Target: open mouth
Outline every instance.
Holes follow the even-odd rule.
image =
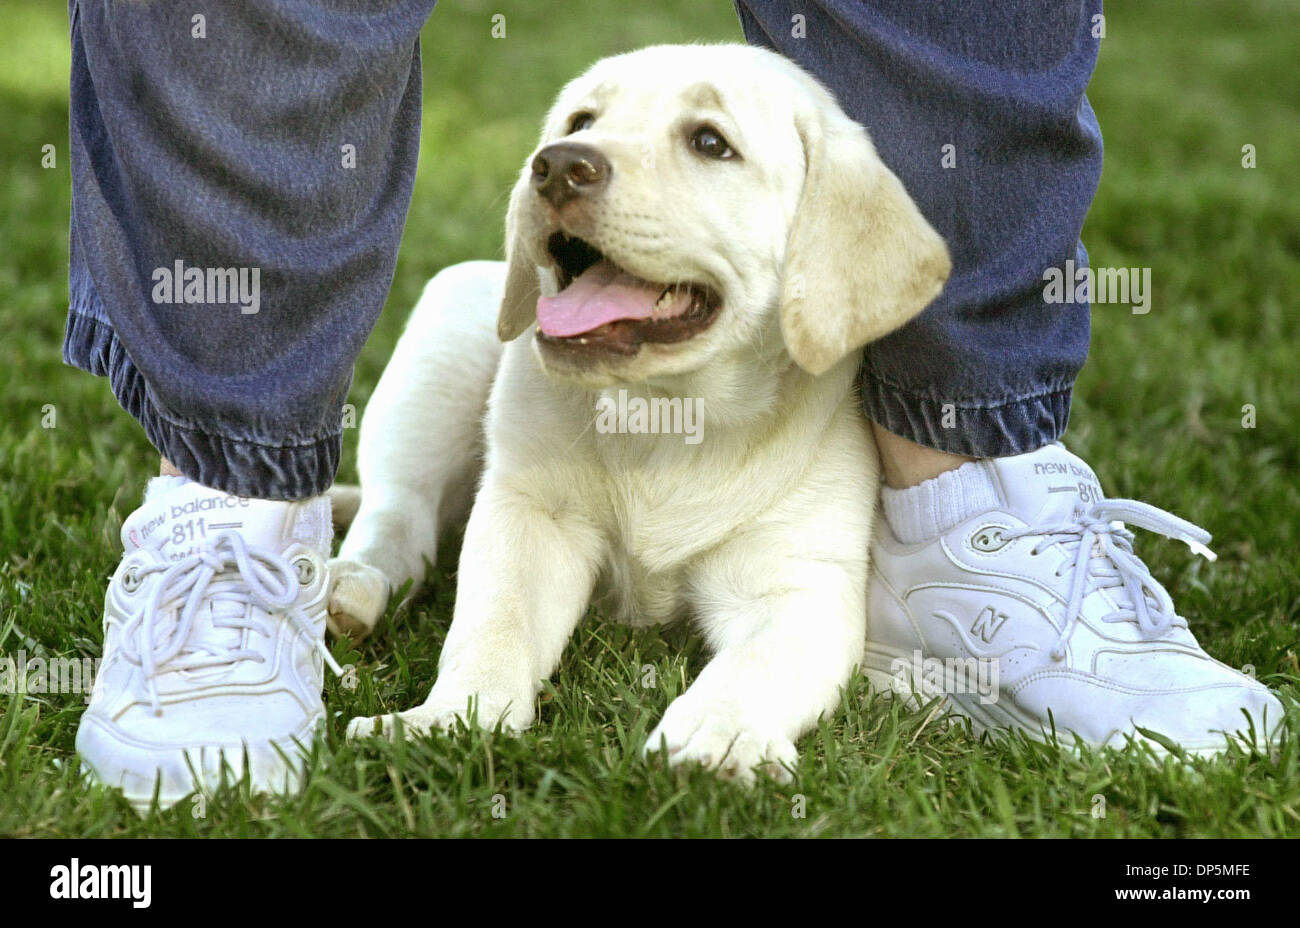
[[[555,264],[560,290],[554,297],[542,297],[537,304],[538,340],[548,347],[595,353],[635,354],[642,343],[670,343],[684,341],[709,327],[721,303],[716,293],[704,285],[685,282],[666,284],[647,281],[620,268],[589,243],[557,231],[548,240],[547,249]]]

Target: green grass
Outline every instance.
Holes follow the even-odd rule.
[[[454,593],[454,572],[443,566],[429,592],[390,619],[360,653],[335,652],[361,668],[356,689],[327,684],[331,723],[302,796],[272,799],[228,789],[207,802],[137,818],[115,794],[81,785],[73,749],[81,696],[0,697],[0,835],[564,835],[1275,836],[1300,834],[1300,757],[1290,736],[1276,759],[1239,755],[1185,764],[1121,752],[1074,752],[1016,741],[994,744],[851,687],[840,711],[803,740],[795,785],[743,789],[700,773],[670,773],[637,759],[645,733],[703,662],[689,629],[631,631],[593,618],[581,628],[543,699],[539,724],[520,739],[470,732],[396,745],[343,743],[341,729],[350,716],[412,706],[431,684]],[[1141,547],[1210,652],[1295,696],[1300,588],[1296,532],[1300,498],[1300,221],[1296,216],[1300,81],[1294,46],[1300,15],[1289,2],[1152,1],[1113,6],[1091,97],[1106,136],[1107,166],[1084,236],[1095,264],[1152,267],[1156,297],[1149,316],[1106,305],[1094,311],[1093,355],[1079,382],[1069,439],[1115,495],[1135,496],[1180,513],[1214,532],[1218,564],[1195,564],[1182,546],[1143,539]],[[0,590],[0,652],[97,657],[103,587],[120,553],[116,533],[157,462],[149,446],[101,381],[61,366],[59,353],[67,299],[66,21],[59,5],[0,0],[0,126]],[[552,95],[564,80],[601,55],[655,41],[738,38],[729,2],[490,4],[449,0],[438,8],[425,34],[425,138],[419,178],[389,307],[359,362],[352,402],[363,407],[422,282],[446,263],[499,255],[504,198]],[[500,8],[509,16],[506,40],[489,39],[489,16]],[[58,168],[40,169],[40,148],[58,145]],[[1241,168],[1241,146],[1256,145],[1258,168]],[[646,664],[656,668],[657,687],[640,686]],[[1256,428],[1241,427],[1246,403],[1256,408]],[[48,403],[56,407],[57,427],[40,424]],[[342,477],[354,478],[352,439]]]

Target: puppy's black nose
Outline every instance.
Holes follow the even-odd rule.
[[[605,187],[611,174],[611,167],[607,159],[596,148],[572,142],[559,142],[543,148],[532,161],[532,184],[535,190],[557,208],[578,197],[595,194]]]

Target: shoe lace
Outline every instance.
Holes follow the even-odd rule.
[[[299,580],[296,569],[286,557],[269,550],[249,545],[240,534],[225,531],[193,553],[174,562],[146,564],[134,569],[139,580],[153,574],[162,574],[138,613],[124,627],[121,652],[126,660],[140,667],[148,686],[154,714],[162,714],[156,678],[164,673],[233,665],[246,660],[264,662],[266,658],[257,651],[192,634],[198,612],[205,604],[226,603],[237,607],[219,615],[214,609],[210,620],[215,628],[251,630],[269,638],[272,632],[248,605],[259,607],[267,616],[283,615],[311,641],[336,676],[344,674],[310,620],[297,605]]]
[[[1028,527],[1003,534],[1003,538],[1038,537],[1031,556],[1058,544],[1073,555],[1071,587],[1065,614],[1065,623],[1050,656],[1057,661],[1064,659],[1070,637],[1081,616],[1086,595],[1098,589],[1123,589],[1125,595],[1117,609],[1102,617],[1105,622],[1133,621],[1147,640],[1161,637],[1174,626],[1187,627],[1186,620],[1177,615],[1171,596],[1132,549],[1134,534],[1125,527],[1125,522],[1186,544],[1194,552],[1214,562],[1216,555],[1206,546],[1212,537],[1204,529],[1154,506],[1133,500],[1111,499],[1096,502],[1085,510],[1078,510],[1064,523]]]

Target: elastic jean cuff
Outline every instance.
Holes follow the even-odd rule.
[[[1064,434],[1069,418],[1072,384],[997,403],[957,403],[909,393],[894,385],[886,383],[864,370],[860,379],[861,398],[865,414],[888,431],[921,445],[949,453],[979,458],[1007,457],[1030,452],[1056,441]]]
[[[63,349],[65,363],[109,380],[114,394],[121,407],[141,424],[148,439],[180,472],[203,485],[238,496],[263,499],[297,500],[323,494],[331,485],[337,470],[342,444],[341,431],[304,444],[278,446],[245,441],[201,430],[165,414],[152,396],[149,387],[108,324],[74,310],[69,313]]]

